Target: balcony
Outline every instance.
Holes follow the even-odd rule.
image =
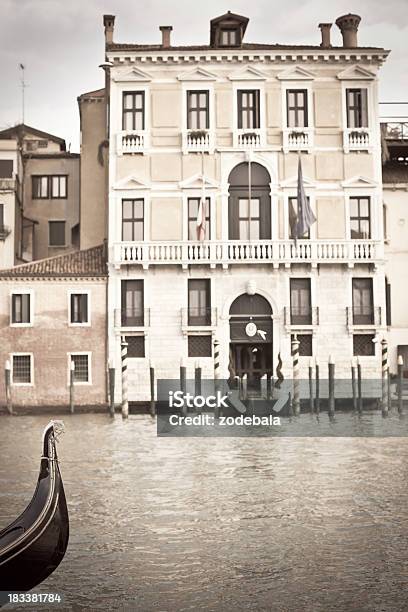
[[[127,329],[131,328],[134,329],[142,329],[150,327],[150,309],[115,309],[114,314],[114,322],[115,328],[120,329],[126,328]]]
[[[224,268],[234,264],[271,264],[276,268],[282,264],[288,267],[292,264],[306,263],[315,267],[319,264],[347,264],[350,268],[359,263],[368,264],[375,264],[383,259],[383,247],[381,241],[369,240],[348,240],[340,241],[318,240],[298,240],[296,246],[293,240],[255,240],[251,241],[207,241],[203,242],[183,241],[120,242],[113,245],[113,253],[111,257],[115,266],[140,264],[145,270],[151,265],[181,265],[184,269],[193,264],[215,266],[220,265]]]
[[[370,130],[367,128],[349,128],[343,131],[343,144],[345,153],[348,153],[352,151],[368,151],[371,149],[372,145],[371,141],[372,137]]]
[[[0,226],[0,240],[3,241],[4,241],[11,232],[11,228],[10,228],[6,226]]]
[[[144,154],[149,146],[148,132],[145,130],[138,130],[132,131],[129,130],[118,132],[117,137],[117,154],[120,156],[124,154]]]
[[[13,191],[16,189],[17,183],[15,178],[0,178],[0,191]]]
[[[408,141],[408,121],[400,121],[398,122],[391,122],[381,123],[381,128],[386,139],[393,141],[401,141],[405,140]]]
[[[233,137],[233,146],[242,150],[251,150],[263,147],[265,143],[264,131],[260,129],[251,129],[240,129],[234,130]]]
[[[290,128],[285,128],[283,131],[283,149],[284,153],[288,153],[290,151],[305,151],[310,152],[313,146],[313,131],[311,128],[303,127],[292,127]]]
[[[319,324],[319,307],[311,307],[302,311],[284,306],[284,324],[287,331],[292,331],[316,328]]]
[[[213,134],[208,130],[188,130],[182,133],[182,149],[184,154],[189,153],[197,153],[204,152],[208,153],[213,152],[214,148],[214,141]]]
[[[373,330],[383,325],[383,311],[382,307],[374,307],[371,311],[364,314],[358,313],[351,307],[346,307],[346,322],[347,328],[350,333],[361,330]]]

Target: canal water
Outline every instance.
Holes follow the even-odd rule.
[[[59,593],[64,601],[53,606],[9,606],[4,609],[23,610],[60,610],[211,611],[262,610],[285,612],[395,612],[407,610],[408,569],[408,446],[406,437],[157,438],[155,423],[147,416],[131,416],[127,422],[102,415],[76,415],[64,417],[66,432],[58,448],[71,521],[70,545],[61,566],[35,592]],[[42,429],[49,419],[45,416],[0,417],[0,528],[11,522],[29,502],[37,479]],[[374,415],[363,415],[369,431]]]

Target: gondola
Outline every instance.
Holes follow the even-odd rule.
[[[44,430],[43,439],[43,448],[37,485],[33,498],[22,514],[11,524],[0,532],[0,592],[24,592],[30,590],[43,581],[55,570],[62,560],[67,548],[69,536],[69,520],[65,495],[57,458],[56,441],[63,429],[63,424],[58,421],[51,421]]]

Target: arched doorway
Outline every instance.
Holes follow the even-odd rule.
[[[271,220],[270,175],[266,168],[259,164],[254,162],[249,163],[243,162],[234,167],[229,176],[229,240],[248,240],[271,239]]]
[[[268,377],[272,376],[273,366],[273,342],[272,309],[268,301],[262,296],[258,294],[251,295],[243,294],[235,299],[230,308],[230,370],[231,376],[242,376],[247,373],[248,387],[253,389],[259,388],[261,377],[266,373]]]

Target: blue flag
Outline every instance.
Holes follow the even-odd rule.
[[[293,238],[296,240],[303,237],[308,231],[313,223],[316,222],[316,218],[310,206],[309,200],[306,196],[304,189],[301,160],[300,155],[299,154],[298,163],[298,174],[297,197],[297,221],[294,229]]]

